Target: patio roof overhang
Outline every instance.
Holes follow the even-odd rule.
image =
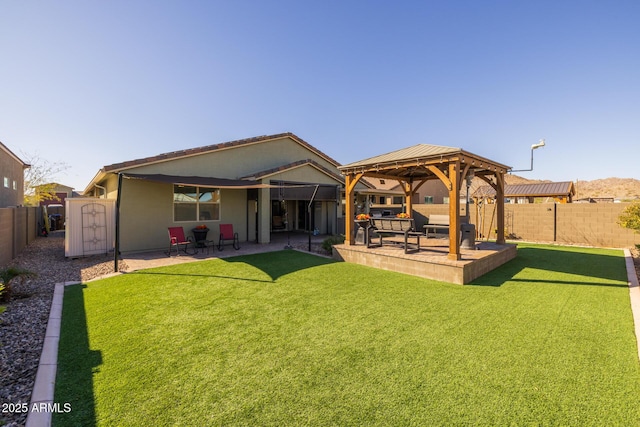
[[[122,174],[123,178],[144,180],[167,183],[178,185],[198,186],[219,188],[232,189],[270,188],[271,185],[261,183],[260,181],[244,180],[237,180],[213,177],[191,176],[168,175],[162,174],[139,174],[123,172]]]
[[[353,199],[355,185],[362,177],[398,180],[403,189],[406,200],[405,205],[409,214],[412,210],[412,198],[418,188],[425,182],[435,179],[441,180],[449,192],[449,206],[450,230],[459,230],[461,222],[459,215],[461,186],[467,176],[477,176],[493,187],[498,195],[504,195],[504,175],[512,168],[505,165],[474,154],[458,148],[423,144],[413,146],[337,167],[345,177],[347,202]],[[346,203],[346,213],[345,230],[347,237],[345,243],[353,245],[355,239],[352,232],[354,212],[353,203]],[[497,216],[498,243],[504,243],[504,206],[499,205]],[[460,243],[458,238],[450,238],[449,259],[460,260]],[[450,232],[450,236],[458,236],[458,233]]]

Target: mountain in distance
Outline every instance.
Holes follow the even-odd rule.
[[[588,198],[611,198],[623,201],[630,201],[640,199],[640,180],[631,178],[624,178],[610,177],[612,178],[598,179],[590,181],[582,180],[573,181],[576,191],[574,200]],[[522,184],[528,184],[550,182],[549,180],[530,180],[517,175],[506,174],[505,179],[506,183],[511,185]]]
[[[599,179],[590,181],[583,180],[573,181],[576,191],[574,200],[589,198],[610,198],[625,202],[628,201],[640,200],[640,180],[631,178],[614,178]],[[507,185],[530,184],[552,182],[551,180],[532,180],[518,175],[506,174],[505,181]],[[477,188],[488,184],[476,176],[472,181],[469,194],[473,194]],[[466,189],[463,184],[462,195],[466,194]]]

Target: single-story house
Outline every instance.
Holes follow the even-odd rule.
[[[270,242],[272,232],[313,230],[323,234],[336,234],[344,229],[343,205],[344,179],[338,169],[339,163],[291,132],[239,140],[167,153],[105,166],[96,174],[83,193],[86,197],[116,198],[119,245],[120,252],[166,249],[168,245],[168,227],[182,225],[187,235],[198,225],[205,225],[210,229],[206,239],[218,240],[219,224],[232,224],[241,241]]]

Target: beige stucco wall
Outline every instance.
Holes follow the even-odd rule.
[[[223,178],[238,179],[260,171],[264,171],[279,167],[285,164],[310,158],[330,170],[337,170],[334,165],[310,151],[290,138],[286,137],[275,140],[238,146],[220,150],[210,153],[199,154],[191,157],[175,159],[169,161],[128,169],[133,173],[155,173],[177,175],[209,176]]]
[[[309,182],[323,184],[335,185],[340,184],[334,178],[309,165],[305,165],[300,167],[281,172],[275,173],[269,176],[268,180],[278,181],[280,180],[292,182]]]
[[[20,206],[24,204],[24,172],[23,163],[22,163],[2,149],[0,147],[0,208]],[[4,179],[7,178],[9,186],[8,188],[4,188]],[[15,181],[16,188],[13,187]]]
[[[238,232],[240,241],[247,241],[247,199],[246,190],[221,190],[221,217],[219,221],[199,221],[175,222],[173,216],[173,185],[139,180],[125,180],[123,182],[120,216],[120,250],[124,252],[139,251],[157,249],[166,249],[168,245],[168,226],[183,226],[186,236],[190,235],[191,229],[200,224],[205,224],[210,228],[208,239],[217,241],[219,234],[219,224],[233,224],[235,232]]]

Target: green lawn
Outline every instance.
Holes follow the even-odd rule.
[[[56,426],[269,425],[356,425],[415,426],[438,425],[640,425],[640,370],[630,308],[624,260],[622,251],[528,245],[520,245],[518,258],[467,286],[437,282],[289,251],[179,265],[142,271],[66,288],[55,402],[71,402],[73,412],[54,416]]]

